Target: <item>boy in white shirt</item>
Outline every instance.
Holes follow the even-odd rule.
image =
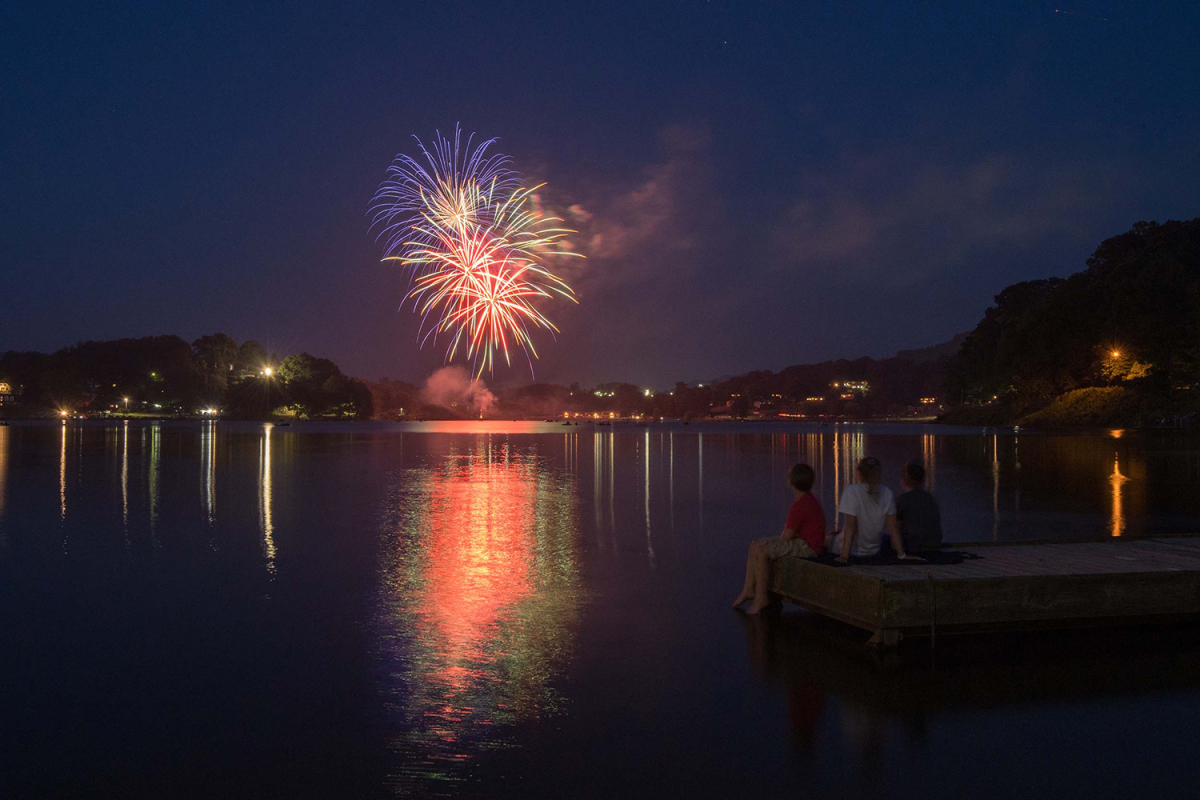
[[[851,555],[859,557],[875,556],[879,553],[883,532],[886,527],[899,559],[907,559],[896,518],[895,499],[890,489],[879,482],[882,470],[881,462],[876,458],[868,456],[860,460],[856,469],[857,482],[846,487],[840,500],[839,511],[844,517],[842,530],[829,535],[827,539],[827,549],[837,554],[837,561],[847,563]]]

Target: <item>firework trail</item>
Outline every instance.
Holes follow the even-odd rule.
[[[509,365],[511,348],[522,347],[531,366],[537,353],[531,333],[541,328],[557,334],[557,328],[534,303],[559,296],[575,302],[573,290],[546,265],[548,258],[579,255],[566,249],[565,237],[573,231],[558,226],[561,220],[534,212],[533,195],[541,185],[524,189],[507,156],[486,152],[495,140],[487,140],[472,148],[473,135],[464,142],[457,127],[452,141],[437,134],[429,149],[417,139],[425,164],[404,154],[397,156],[372,202],[372,223],[384,245],[386,261],[398,261],[408,272],[411,288],[406,298],[422,316],[421,346],[441,334],[449,337],[445,360],[452,361],[461,351],[475,366],[476,375],[493,370],[497,354]]]

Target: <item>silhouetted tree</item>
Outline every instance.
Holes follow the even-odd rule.
[[[1070,389],[1118,381],[1139,386],[1142,392],[1166,392],[1174,386],[1193,384],[1197,378],[1197,344],[1200,340],[1200,219],[1164,223],[1138,222],[1130,231],[1102,242],[1088,261],[1086,269],[1067,278],[1023,282],[1004,288],[953,360],[946,377],[950,401],[962,403],[989,401],[994,397],[1016,409],[1035,407]]]
[[[202,381],[202,390],[207,400],[214,403],[220,402],[228,388],[228,378],[238,354],[238,347],[233,339],[222,333],[203,336],[193,342],[191,346]]]
[[[254,340],[246,340],[238,349],[234,365],[236,371],[249,374],[255,374],[263,370],[269,363],[267,351],[260,343]]]

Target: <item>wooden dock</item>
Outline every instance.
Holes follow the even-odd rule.
[[[1105,624],[1200,614],[1200,536],[1142,539],[1116,539],[1098,542],[1015,544],[964,544],[947,547],[980,557],[951,565],[846,566],[835,567],[800,559],[784,558],[773,563],[773,593],[780,599],[872,632],[871,644],[892,646],[903,636],[979,630]]]

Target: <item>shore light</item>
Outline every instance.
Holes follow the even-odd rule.
[[[1119,350],[1115,349],[1111,351],[1111,357],[1115,359],[1120,357],[1121,354]]]
[[[264,374],[268,377],[269,377],[273,374],[273,370],[271,367],[268,367],[264,368]]]

